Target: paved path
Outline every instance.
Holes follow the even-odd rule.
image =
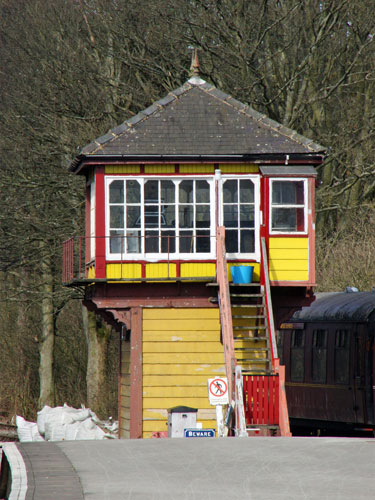
[[[31,499],[40,500],[80,499],[95,500],[251,500],[316,500],[352,500],[373,499],[375,495],[375,439],[299,438],[257,438],[239,439],[172,439],[63,442],[55,443],[33,443],[17,445],[26,462],[27,475],[34,479],[28,483],[28,495],[33,487],[33,496],[26,496],[25,500]],[[42,496],[42,489],[38,490],[39,483],[49,489],[50,497]]]

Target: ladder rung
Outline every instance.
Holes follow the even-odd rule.
[[[252,348],[242,347],[234,347],[234,350],[244,352],[261,352],[259,351],[265,352],[269,351],[269,348],[267,347]]]
[[[232,294],[231,292],[230,297],[233,298],[231,297],[237,298],[235,297],[246,298],[258,298],[263,297],[263,294],[259,293],[260,294],[253,293],[255,294]]]
[[[244,330],[248,331],[261,330],[266,330],[266,326],[233,326],[233,329],[236,330]]]
[[[269,363],[271,360],[269,358],[259,359],[254,359],[250,358],[248,359],[244,359],[236,358],[236,361],[242,364],[245,363],[254,364]]]
[[[255,316],[249,315],[232,315],[232,318],[237,319],[266,319],[266,316],[264,315],[253,315]]]
[[[230,285],[228,286],[233,287],[259,287],[260,285],[260,283],[259,282],[243,283],[239,283],[237,284],[232,282],[228,284]]]
[[[264,336],[260,337],[261,336],[256,337],[252,337],[248,336],[244,337],[236,337],[238,336],[232,338],[235,340],[240,340],[263,341],[267,341],[268,339],[268,338]]]
[[[242,369],[242,374],[245,375],[254,375],[252,374],[261,375],[271,375],[273,371],[269,370],[259,370],[253,369],[255,370],[249,369],[250,370]]]
[[[252,308],[256,307],[257,308],[263,308],[266,306],[263,304],[248,304],[238,303],[233,304],[233,302],[231,305],[232,309],[235,308]]]

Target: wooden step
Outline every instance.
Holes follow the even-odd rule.
[[[231,282],[229,285],[231,287],[259,287],[261,283],[257,282],[248,283],[240,284],[235,284]],[[205,284],[207,285],[205,286],[212,287],[217,287],[219,286],[217,282],[210,282]]]
[[[247,348],[249,347],[234,347],[235,352],[236,351],[247,352],[265,352],[269,351],[269,348],[267,347]]]
[[[244,340],[248,341],[249,340],[258,342],[259,341],[267,341],[268,339],[268,337],[264,336],[254,336],[252,337],[249,336],[245,337],[233,337],[234,340]]]
[[[266,319],[266,316],[264,315],[232,315],[232,318],[235,319]]]
[[[232,303],[231,305],[232,309],[237,308],[255,308],[255,307],[260,309],[261,308],[265,308],[265,304],[249,304],[239,303],[234,304]]]
[[[271,375],[273,374],[272,370],[267,370],[269,369],[264,370],[254,369],[255,370],[249,369],[242,369],[242,374],[245,375]]]
[[[241,364],[242,366],[245,362],[245,364],[252,364],[259,365],[263,363],[269,363],[272,361],[268,358],[255,358],[257,359],[250,358],[246,359],[236,358],[237,363]]]
[[[259,293],[249,294],[243,294],[231,293],[230,296],[232,298],[258,298],[263,297],[263,294]]]
[[[265,326],[260,325],[258,326],[233,326],[233,329],[236,330],[244,330],[248,331],[259,330],[265,330],[268,328]]]

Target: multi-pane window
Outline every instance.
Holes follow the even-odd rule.
[[[327,367],[327,330],[318,329],[313,331],[312,342],[312,381],[318,383],[326,383]]]
[[[248,254],[255,252],[255,212],[254,189],[254,183],[249,179],[229,179],[223,181],[223,191],[222,195],[223,207],[223,223],[226,229],[226,252],[235,254],[242,253]]]
[[[210,254],[214,247],[211,237],[214,233],[213,202],[213,185],[212,181],[201,179],[180,179],[176,180],[158,179],[136,179],[110,179],[108,188],[109,208],[109,231],[110,237],[109,252],[113,257],[117,254],[131,256],[135,254],[166,254]]]
[[[304,356],[305,338],[305,334],[304,330],[293,330],[291,338],[290,355],[290,371],[291,369],[290,377],[292,382],[304,382]]]
[[[271,190],[271,232],[278,233],[302,233],[306,232],[306,201],[307,197],[306,192],[306,180],[274,180],[270,180]]]

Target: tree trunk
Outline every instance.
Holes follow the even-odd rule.
[[[55,339],[54,322],[53,289],[53,276],[50,264],[50,257],[44,256],[42,263],[42,289],[43,293],[42,300],[42,334],[40,342],[40,361],[39,370],[40,392],[38,405],[40,409],[46,405],[55,406],[55,389],[53,365],[54,363],[54,343]]]
[[[94,312],[89,311],[82,305],[83,323],[87,341],[88,351],[87,371],[86,375],[87,391],[87,403],[90,408],[102,418],[106,418],[107,408],[107,401],[106,392],[108,388],[106,367],[107,365],[107,358],[108,344],[111,328],[103,323]]]

